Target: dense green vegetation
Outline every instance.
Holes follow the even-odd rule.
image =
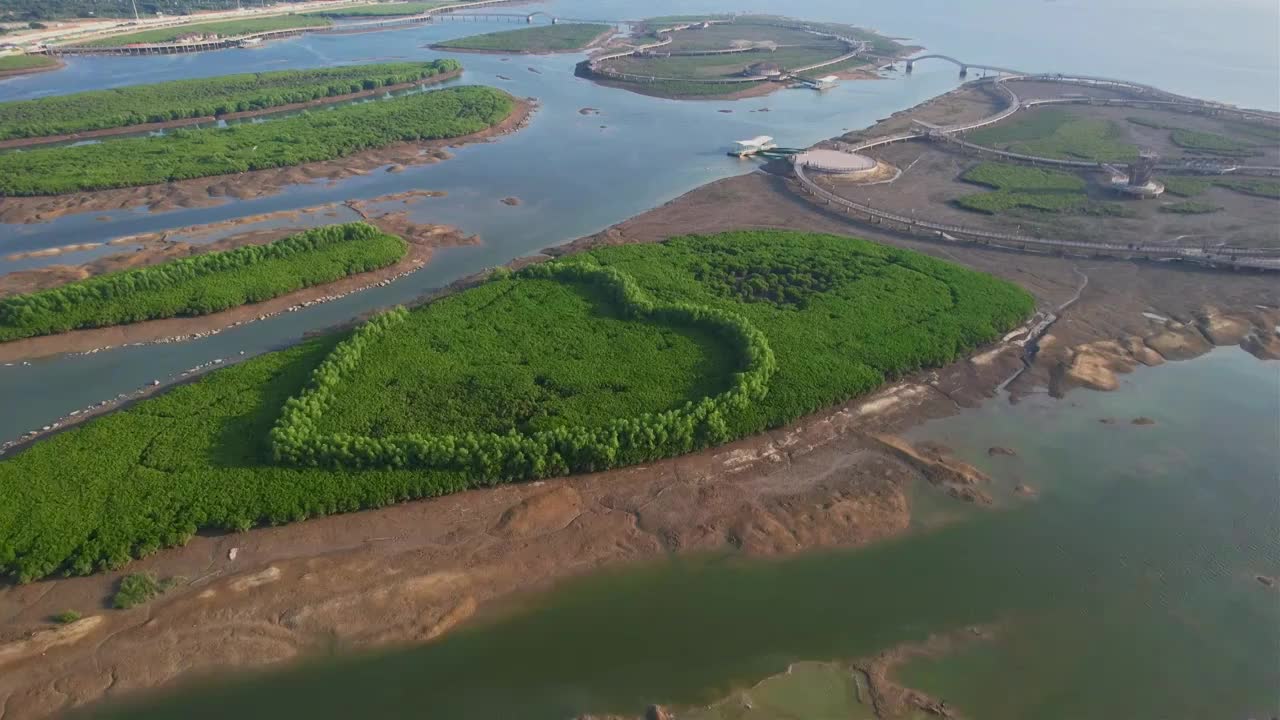
[[[1019,113],[1011,120],[970,133],[968,139],[977,144],[1002,148],[1043,157],[1105,161],[1124,161],[1137,159],[1138,147],[1127,141],[1123,128],[1108,120],[1082,118],[1066,110],[1055,108],[1042,108],[1029,112]]]
[[[116,18],[135,19],[134,7],[141,16],[151,16],[161,12],[167,15],[183,15],[203,11],[236,9],[238,0],[5,0],[0,16],[1,20],[34,20],[79,17]],[[282,0],[287,3],[301,3],[307,0]]]
[[[0,140],[67,134],[109,128],[266,109],[416,81],[459,70],[462,66],[452,58],[430,62],[355,65],[299,71],[294,70],[234,75],[131,86],[19,101],[0,103]]]
[[[112,606],[117,609],[130,609],[148,602],[168,591],[180,583],[180,579],[172,578],[162,581],[151,573],[133,573],[122,578],[112,600]]]
[[[1010,164],[984,162],[966,171],[960,179],[992,188],[994,192],[976,193],[956,198],[955,203],[962,208],[995,215],[1016,208],[1025,208],[1049,212],[1082,211],[1090,207],[1091,203],[1085,192],[1085,181],[1074,174]]]
[[[1159,210],[1166,213],[1191,215],[1192,214],[1208,214],[1220,211],[1222,207],[1206,203],[1191,201],[1183,201],[1159,206]]]
[[[732,349],[714,354],[734,361],[730,388],[714,396],[681,398],[653,385],[666,385],[672,377],[633,372],[653,351],[635,329],[594,327],[591,335],[565,334],[562,341],[582,347],[621,341],[611,354],[618,363],[602,376],[586,369],[603,355],[553,344],[569,363],[536,352],[545,363],[532,371],[534,357],[519,352],[496,358],[484,352],[501,343],[488,327],[480,334],[491,341],[480,348],[468,342],[476,306],[496,314],[505,310],[524,323],[532,323],[526,304],[492,307],[510,288],[500,288],[468,310],[442,318],[433,314],[416,328],[406,329],[407,311],[385,314],[360,329],[315,370],[309,389],[288,402],[271,436],[276,460],[306,466],[451,469],[488,482],[519,480],[633,464],[684,453],[730,440],[733,417],[765,396],[777,363],[764,335],[748,321],[725,310],[686,303],[655,302],[624,273],[585,261],[539,265],[523,271],[512,284],[538,279],[589,284],[632,326],[654,322],[720,336]],[[414,397],[434,404],[440,400],[429,383],[412,381],[414,376],[431,378],[431,368],[444,375],[445,385],[461,382],[456,392],[442,400],[474,406],[460,413],[425,408],[412,415],[427,414],[427,426],[412,421],[400,435],[384,422],[383,397],[403,379]],[[426,339],[446,355],[424,372],[410,359],[391,354]],[[424,325],[464,329],[462,337],[425,339],[418,333]],[[351,405],[358,404],[357,425],[377,424],[377,434],[333,431],[332,426],[350,426]],[[679,391],[696,363],[682,362],[675,352]],[[492,363],[489,377],[478,377],[471,366],[478,361]],[[333,411],[341,412],[348,422],[330,422]],[[639,354],[621,358],[616,350],[637,350]],[[554,314],[541,328],[561,325]],[[671,348],[670,342],[660,338],[659,352]],[[465,342],[467,350],[457,350],[450,340]],[[398,336],[403,342],[383,343],[383,338]],[[478,429],[497,422],[507,428]],[[529,429],[527,433],[511,426],[512,421]],[[505,388],[521,394],[510,398]],[[367,363],[375,373],[362,372]]]
[[[1280,198],[1280,181],[1257,178],[1241,178],[1225,176],[1215,176],[1212,180],[1212,184],[1245,194],[1274,199]]]
[[[423,13],[432,8],[447,4],[450,4],[444,0],[437,2],[380,2],[373,4],[308,12],[302,15],[334,18],[373,18],[418,15]]]
[[[178,129],[157,137],[107,139],[99,143],[61,147],[44,147],[0,154],[0,195],[47,195],[108,188],[129,187],[329,160],[403,141],[452,138],[487,129],[507,118],[515,107],[514,99],[502,91],[482,86],[465,86],[406,95],[386,100],[342,106],[259,123],[244,123],[225,128]]]
[[[1244,194],[1267,198],[1280,198],[1280,181],[1262,178],[1239,177],[1215,175],[1211,176],[1173,176],[1158,178],[1165,186],[1168,193],[1184,197],[1193,197],[1202,193],[1212,186],[1220,187]]]
[[[1166,191],[1171,194],[1184,197],[1192,197],[1200,194],[1210,187],[1211,182],[1202,178],[1186,176],[1170,176],[1158,178],[1160,182],[1165,185]]]
[[[37,443],[0,463],[0,571],[26,581],[57,572],[86,573],[186,541],[199,528],[241,529],[443,494],[522,476],[564,471],[564,465],[601,468],[651,453],[666,453],[763,430],[858,395],[914,370],[946,363],[1000,336],[1032,311],[1032,297],[1011,284],[915,253],[849,238],[776,230],[678,238],[663,244],[603,248],[462,293],[450,302],[385,316],[358,333],[316,338],[292,348],[252,359]],[[323,461],[354,465],[365,459],[393,467],[343,470],[273,463],[271,450],[346,427],[370,437],[312,449],[334,451]],[[502,387],[504,373],[519,393],[531,392],[528,372],[556,412],[512,417],[509,435],[499,417],[514,404],[487,391]],[[559,438],[577,458],[555,457],[530,443],[540,428]],[[611,370],[584,367],[587,362],[617,358],[608,345],[617,340],[635,356]],[[494,335],[523,324],[546,331],[520,333],[523,345],[497,346]],[[476,407],[456,407],[456,385],[477,387]],[[420,389],[443,393],[438,409],[428,396],[416,405],[401,398]],[[777,368],[765,379],[766,363],[755,352],[762,340],[772,351]],[[404,372],[397,384],[366,398],[354,393],[373,392],[394,371]],[[325,393],[362,406],[349,412],[325,402]],[[654,362],[678,375],[667,379],[638,366]],[[494,299],[493,312],[466,297],[472,293]],[[409,365],[425,357],[443,378]],[[593,333],[567,340],[559,326]],[[544,292],[550,306],[518,301]],[[441,438],[460,434],[462,447],[448,447]],[[381,430],[373,414],[378,410],[389,419]],[[600,418],[619,433],[600,433]],[[413,455],[431,447],[440,455]],[[406,467],[395,467],[401,448]]]
[[[202,315],[270,299],[304,288],[390,265],[402,258],[408,249],[404,241],[361,222],[313,229],[263,245],[248,245],[227,251],[206,253],[142,268],[106,274],[37,292],[0,298],[0,342],[79,329],[109,326],[169,317]]]
[[[54,615],[52,619],[59,624],[69,624],[79,620],[83,617],[78,611],[67,609]]]
[[[1199,154],[1207,154],[1231,157],[1244,157],[1254,154],[1252,145],[1217,134],[1178,128],[1171,131],[1170,140],[1177,146]]]
[[[534,27],[476,35],[436,43],[436,48],[499,52],[532,53],[573,51],[582,49],[598,36],[613,29],[609,24],[564,23],[555,25]]]
[[[19,71],[33,70],[55,66],[57,62],[56,58],[45,55],[12,54],[0,56],[0,73],[11,73]]]
[[[615,82],[637,93],[669,98],[722,96],[737,93],[758,86],[767,81],[729,84],[691,81],[668,80],[640,83],[630,83],[619,81],[610,81],[605,77],[606,82]]]
[[[1179,126],[1169,124],[1162,121],[1144,117],[1134,116],[1126,117],[1127,122],[1145,127],[1155,129],[1174,130],[1179,128]]]
[[[170,27],[152,29],[107,37],[86,43],[86,45],[96,47],[118,47],[126,45],[173,42],[182,36],[194,33],[224,37],[235,37],[249,34],[279,30],[329,26],[333,22],[326,18],[291,14],[286,15],[186,24]]]

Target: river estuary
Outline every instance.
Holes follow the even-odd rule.
[[[458,82],[495,84],[518,96],[537,97],[541,106],[529,127],[497,141],[460,148],[452,161],[293,187],[267,198],[158,213],[139,210],[69,215],[47,223],[0,226],[0,252],[4,255],[181,227],[417,189],[444,190],[450,195],[413,206],[414,221],[452,224],[483,238],[482,246],[442,251],[428,268],[392,285],[183,344],[116,349],[91,355],[55,358],[0,368],[0,392],[7,409],[0,417],[0,441],[11,439],[76,410],[218,359],[251,355],[294,342],[306,332],[331,326],[368,310],[404,302],[466,274],[600,230],[715,179],[749,171],[755,166],[723,155],[731,141],[768,133],[785,146],[802,146],[860,127],[953,88],[959,81],[953,65],[922,63],[911,76],[892,75],[882,81],[848,82],[827,93],[793,90],[736,102],[660,100],[604,87],[571,76],[579,55],[511,56],[463,55],[467,71]],[[1235,0],[1217,7],[1205,26],[1186,19],[1203,13],[1186,0],[1107,3],[1096,0],[1026,4],[1005,0],[979,0],[958,11],[943,0],[928,0],[908,6],[803,0],[787,8],[791,15],[861,24],[959,57],[1030,69],[1118,75],[1187,94],[1267,108],[1280,108],[1277,71],[1276,7],[1256,0]],[[424,44],[513,25],[449,22],[394,31],[351,35],[309,35],[252,49],[180,56],[70,58],[67,70],[0,81],[0,101],[98,88],[228,73],[439,57]],[[763,0],[708,0],[695,8],[685,1],[657,0],[643,13],[622,0],[552,0],[528,6],[566,17],[611,19],[690,11],[766,11],[774,7]],[[104,253],[102,248],[43,260],[75,264]],[[1132,42],[1133,27],[1151,28],[1140,43]],[[0,273],[33,264],[0,263]],[[517,208],[499,203],[507,195],[522,200]],[[579,114],[589,106],[601,114]]]
[[[1280,593],[1255,578],[1280,576],[1280,369],[1230,347],[1196,359],[1128,374],[1116,393],[1076,390],[1060,401],[1038,394],[1011,405],[1005,397],[915,429],[912,440],[937,440],[993,476],[998,490],[995,509],[970,509],[922,487],[914,501],[917,530],[866,549],[762,561],[720,556],[678,559],[574,579],[537,598],[522,597],[426,647],[270,674],[237,686],[176,696],[144,709],[94,711],[93,716],[143,718],[509,718],[563,720],[584,712],[636,713],[654,701],[678,706],[709,703],[805,660],[847,660],[978,625],[991,630],[990,637],[902,665],[894,677],[983,720],[1111,718],[1243,720],[1280,714]],[[876,121],[957,86],[953,65],[922,63],[912,75],[845,84],[827,93],[791,90],[739,101],[671,102],[607,88],[571,76],[580,55],[510,57],[467,54],[462,83],[489,83],[540,103],[529,127],[491,142],[461,148],[446,162],[298,186],[255,200],[151,214],[142,209],[72,215],[33,225],[0,225],[0,255],[421,189],[449,193],[408,207],[415,221],[451,224],[481,237],[482,245],[441,250],[426,268],[396,283],[187,343],[127,348],[0,367],[0,442],[81,408],[219,358],[261,353],[377,307],[402,303],[468,274],[605,228],[708,182],[754,169],[722,152],[732,140],[769,133],[783,146],[802,146]],[[1210,10],[1191,0],[985,0],[897,3],[797,0],[784,8],[764,0],[651,0],[642,9],[624,0],[551,0],[528,7],[568,17],[615,19],[694,11],[764,11],[865,25],[957,57],[1016,67],[1118,76],[1209,99],[1280,110],[1280,10],[1272,0],[1223,0]],[[444,23],[373,34],[304,36],[255,49],[172,57],[70,59],[66,70],[0,81],[0,100],[226,73],[439,57],[423,46],[443,39],[514,26]],[[96,251],[59,255],[57,262],[86,262]],[[1035,500],[1012,492],[1020,482],[1038,490]],[[991,446],[1012,447],[1017,456],[987,456]],[[35,266],[0,260],[0,273]]]
[[[955,652],[909,662],[896,675],[901,682],[946,700],[971,718],[994,720],[1125,718],[1129,720],[1242,720],[1275,714],[1280,684],[1280,594],[1254,577],[1280,575],[1280,444],[1280,372],[1233,347],[1200,358],[1136,372],[1113,394],[1079,390],[1058,401],[1041,394],[1011,406],[1005,398],[917,429],[912,438],[941,441],[993,476],[998,502],[994,509],[965,510],[926,486],[914,498],[921,527],[907,536],[855,551],[813,553],[776,561],[717,556],[679,559],[594,575],[563,584],[543,597],[515,599],[499,612],[422,648],[269,675],[240,687],[201,691],[153,706],[91,716],[133,719],[418,717],[565,720],[583,712],[637,713],[650,702],[693,704],[712,701],[799,661],[849,659],[975,626],[993,628],[988,639],[965,643]],[[1012,489],[1023,482],[1038,490],[1038,499],[1019,498]],[[992,445],[1012,448],[1017,457],[987,456]],[[751,715],[779,720],[800,715]]]

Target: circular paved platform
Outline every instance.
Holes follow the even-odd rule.
[[[807,168],[827,172],[846,174],[860,173],[874,170],[877,164],[875,159],[862,155],[827,149],[817,149],[798,154],[796,161]]]

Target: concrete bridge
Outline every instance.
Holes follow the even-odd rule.
[[[909,73],[913,71],[915,62],[932,59],[942,60],[959,66],[961,78],[967,76],[968,70],[972,68],[1006,74],[1019,75],[1024,74],[1017,70],[995,66],[967,63],[947,55],[937,54],[928,54],[906,59],[905,71]]]

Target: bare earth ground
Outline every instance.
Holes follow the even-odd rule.
[[[961,500],[988,503],[990,480],[935,447],[912,447],[893,436],[919,422],[979,403],[1022,366],[1020,348],[1002,343],[937,371],[919,374],[874,394],[778,430],[695,455],[599,474],[482,490],[377,510],[228,535],[196,537],[191,543],[132,564],[128,569],[191,580],[148,606],[122,612],[103,609],[121,572],[0,588],[0,720],[42,717],[71,706],[221,670],[286,661],[326,648],[426,641],[447,631],[494,597],[543,588],[560,578],[611,563],[721,547],[768,555],[831,545],[859,545],[906,531],[910,519],[907,485],[921,477]],[[1240,344],[1260,357],[1280,357],[1280,287],[1270,275],[1216,272],[1147,263],[1061,258],[897,237],[810,203],[781,175],[756,173],[713,183],[592,237],[546,251],[555,255],[603,244],[654,242],[673,235],[755,227],[777,227],[855,235],[945,258],[1014,281],[1031,291],[1046,310],[1080,296],[1044,338],[1035,363],[1011,386],[1018,392],[1107,386],[1116,372],[1205,353],[1215,344]],[[956,118],[982,110],[983,98],[933,100],[921,112]],[[89,616],[68,626],[50,628],[47,617],[70,607]],[[1020,486],[1016,502],[1033,502],[1034,487]],[[928,698],[894,695],[921,708]],[[894,660],[888,656],[869,661],[887,669]]]
[[[160,185],[97,191],[67,195],[0,199],[0,223],[31,223],[48,221],[67,214],[128,209],[147,206],[153,213],[180,207],[202,207],[220,204],[235,199],[248,199],[272,195],[289,186],[319,180],[337,181],[347,177],[366,174],[388,166],[391,171],[408,166],[438,162],[451,157],[446,148],[482,141],[518,130],[527,122],[536,105],[532,99],[517,100],[517,107],[505,121],[485,131],[447,140],[402,143],[329,161],[238,174],[186,180]]]

